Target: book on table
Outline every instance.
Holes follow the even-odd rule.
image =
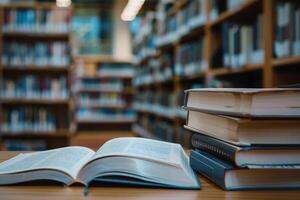
[[[270,189],[291,189],[300,188],[300,170],[299,166],[283,166],[276,168],[256,168],[252,169],[246,168],[239,168],[235,166],[231,163],[218,158],[211,154],[198,150],[193,150],[190,157],[191,167],[196,171],[200,173],[205,176],[224,189],[229,190]]]
[[[202,134],[195,133],[192,137],[191,141],[193,149],[202,151],[211,154],[216,157],[225,161],[230,162],[236,166],[242,168],[276,168],[279,166],[300,166],[300,145],[271,145],[239,146]]]
[[[62,148],[39,152],[27,153],[22,153],[0,164],[0,185],[4,185],[20,183],[41,180],[56,181],[68,185],[78,182],[86,186],[93,182],[99,182],[118,183],[182,189],[200,189],[200,185],[198,178],[190,167],[189,163],[189,159],[180,145],[172,143],[140,138],[116,138],[107,142],[96,152],[88,148],[75,146]]]
[[[300,131],[300,119],[277,119],[248,119],[244,118],[232,117],[220,115],[214,115],[191,110],[189,110],[187,117],[186,128],[195,132],[204,134],[238,145],[250,145],[254,144],[257,145],[259,144],[264,145],[268,144],[273,145],[292,145],[299,144],[300,138],[299,129]]]
[[[189,110],[194,110],[208,113],[226,115],[241,117],[252,117],[263,118],[267,117],[276,118],[300,118],[300,89],[294,88],[281,88],[259,89],[237,88],[208,88],[206,89],[191,89],[185,91],[185,98],[184,107]]]

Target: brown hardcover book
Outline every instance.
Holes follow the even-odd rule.
[[[232,88],[222,88],[212,89],[206,88],[208,89],[193,89],[185,91],[185,102],[184,107],[189,110],[195,110],[209,113],[243,117],[258,117],[263,118],[267,117],[274,118],[300,118],[300,89],[295,88],[261,89]]]
[[[229,117],[220,115],[216,115],[208,114],[190,110],[188,111],[187,124],[186,128],[191,130],[197,132],[210,136],[238,145],[266,144],[271,145],[292,145],[299,144],[300,138],[300,119],[289,120],[287,119],[249,119]]]

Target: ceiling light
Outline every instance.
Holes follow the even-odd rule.
[[[57,7],[69,7],[71,4],[71,0],[56,0],[56,3]]]

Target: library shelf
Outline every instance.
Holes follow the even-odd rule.
[[[109,119],[109,118],[108,116],[105,120],[104,118],[98,119],[95,117],[91,118],[89,118],[83,119],[85,118],[79,119],[78,119],[75,121],[79,124],[96,124],[100,123],[111,124],[125,124],[129,123],[130,124],[136,121],[134,120],[136,119],[117,119],[119,118],[113,119]]]
[[[290,57],[276,59],[273,59],[272,62],[272,66],[275,67],[287,66],[292,65],[299,65],[300,63],[300,56],[294,56]]]
[[[187,81],[199,79],[204,79],[206,77],[207,71],[203,71],[192,75],[186,76],[175,76],[173,79],[178,82]]]
[[[170,16],[175,14],[190,1],[188,0],[182,0],[180,1],[175,1],[175,2],[172,8],[168,11],[167,15]]]
[[[73,56],[75,61],[84,61],[90,63],[114,63],[119,64],[126,63],[131,64],[132,62],[132,58],[125,58],[123,59],[117,58],[111,55],[75,55]]]
[[[104,88],[81,88],[76,91],[78,93],[115,93],[127,95],[135,93],[134,92],[133,88],[121,89],[112,89],[106,88],[108,89]]]
[[[31,65],[30,66],[24,65],[16,65],[18,66],[10,65],[2,65],[1,68],[4,72],[10,73],[23,72],[29,73],[33,72],[53,73],[65,73],[69,71],[69,66],[59,66],[49,65],[45,66]]]
[[[252,11],[256,11],[262,4],[260,0],[249,0],[244,3],[236,8],[232,10],[226,11],[220,14],[218,18],[208,23],[207,24],[207,25],[212,27],[217,26],[224,22],[225,21],[231,20],[238,19],[242,16],[240,15],[247,15],[252,13]]]
[[[151,115],[156,117],[165,119],[169,121],[175,121],[177,116],[178,115],[173,114],[175,115],[170,115],[163,112],[160,113],[152,110],[145,110],[137,109],[136,111],[141,114]]]
[[[263,64],[250,64],[252,65],[247,65],[240,67],[236,69],[222,67],[222,68],[212,69],[207,73],[211,76],[223,76],[239,74],[244,73],[259,71],[262,71],[263,69]]]
[[[131,108],[124,105],[105,105],[101,104],[103,105],[99,104],[79,104],[78,106],[82,108],[94,108],[114,110],[122,110],[129,109]]]
[[[13,138],[48,138],[65,137],[69,137],[70,135],[69,131],[67,130],[54,130],[56,131],[47,132],[43,131],[29,132],[30,131],[22,132],[1,132],[1,137],[6,139]]]
[[[37,9],[50,9],[57,8],[56,5],[56,4],[48,2],[37,2],[31,1],[33,2],[27,1],[28,2],[22,1],[17,1],[19,2],[9,3],[4,3],[0,5],[0,8],[20,8]]]
[[[23,39],[37,40],[41,39],[52,40],[60,40],[65,39],[66,41],[69,37],[69,32],[61,32],[63,33],[57,32],[28,32],[14,31],[12,32],[2,32],[2,36],[6,38],[20,39],[25,40]]]
[[[134,125],[133,126],[133,130],[138,136],[151,139],[159,140],[161,139],[155,136],[147,130],[141,126],[140,126],[136,124]]]
[[[100,74],[93,76],[83,75],[77,76],[77,78],[82,79],[110,79],[114,78],[121,79],[132,79],[133,77],[132,75],[116,74]]]
[[[45,105],[58,106],[63,105],[68,106],[69,102],[69,100],[67,99],[35,99],[17,98],[2,98],[1,101],[2,104],[5,105],[11,104],[14,105],[14,104],[16,105],[20,104],[21,105],[41,105]]]

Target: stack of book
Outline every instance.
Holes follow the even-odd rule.
[[[193,149],[190,163],[193,169],[210,179],[224,189],[231,190],[289,188],[300,188],[300,89],[226,89],[192,89],[186,91],[185,102],[185,107],[188,111],[186,128],[196,133],[191,138]]]

